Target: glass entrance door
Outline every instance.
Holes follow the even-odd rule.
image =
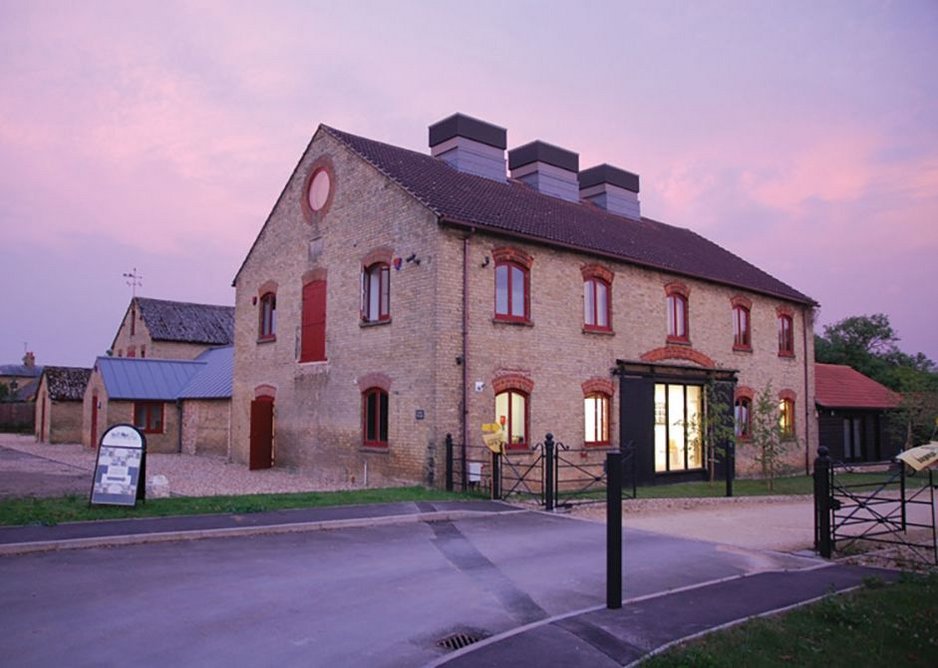
[[[655,389],[655,471],[659,473],[703,468],[704,464],[702,431],[703,401],[700,385],[692,385],[657,383]]]

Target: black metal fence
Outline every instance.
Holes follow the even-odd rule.
[[[924,563],[938,564],[938,542],[936,533],[933,471],[929,469],[909,477],[905,463],[846,464],[831,461],[826,446],[819,447],[814,469],[815,548],[822,557],[830,558],[835,551],[844,552],[861,542],[904,548],[908,558]]]
[[[579,502],[597,501],[605,498],[608,480],[605,448],[572,448],[557,440],[549,432],[543,440],[524,450],[507,450],[501,453],[495,452],[484,446],[464,446],[455,443],[451,435],[446,436],[446,490],[479,490],[494,499],[516,498],[534,500],[549,510]],[[634,449],[631,443],[622,450],[623,498],[635,498],[637,482]]]

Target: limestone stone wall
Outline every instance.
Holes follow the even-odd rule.
[[[187,400],[183,402],[182,425],[182,448],[184,453],[191,454],[228,457],[228,449],[230,400]]]
[[[439,274],[457,270],[438,258],[439,234],[433,214],[359,158],[353,156],[327,135],[318,135],[305,152],[236,279],[235,370],[232,406],[231,457],[242,464],[249,460],[250,403],[260,391],[274,395],[274,453],[276,465],[307,465],[323,470],[335,483],[369,480],[369,485],[428,479],[427,461],[437,440],[434,392],[437,387],[437,334],[434,328]],[[303,279],[326,280],[326,362],[299,363]],[[401,261],[390,273],[390,321],[379,324],[363,323],[360,315],[361,269],[376,254]],[[388,387],[389,436],[387,449],[362,447],[362,392],[376,382]],[[315,166],[329,164],[333,195],[325,211],[313,216],[304,206],[306,186]],[[276,340],[258,341],[258,304],[263,291],[276,290]]]
[[[251,401],[260,394],[274,396],[274,454],[277,465],[308,465],[330,472],[336,483],[369,478],[369,484],[400,481],[439,483],[443,476],[442,443],[447,432],[460,442],[463,364],[467,375],[469,443],[480,443],[480,426],[495,419],[495,384],[508,375],[531,382],[529,441],[540,441],[548,431],[572,447],[583,446],[584,383],[609,380],[617,359],[708,366],[738,370],[739,385],[758,390],[770,382],[775,393],[785,391],[795,397],[797,439],[787,462],[794,468],[803,465],[806,448],[816,449],[817,436],[813,410],[813,324],[804,307],[781,299],[584,254],[441,225],[433,213],[326,134],[320,133],[311,142],[261,231],[236,280],[235,370],[231,417],[231,458],[248,463]],[[508,247],[531,256],[530,324],[506,324],[494,320],[494,252]],[[327,280],[326,362],[298,363],[303,284],[311,278]],[[378,255],[401,259],[400,268],[390,270],[391,320],[385,324],[365,324],[360,319],[361,267]],[[598,263],[612,273],[612,333],[597,333],[583,330],[583,266]],[[377,382],[389,390],[389,446],[385,449],[363,448],[361,392]],[[686,345],[668,345],[665,285],[678,280],[689,290],[690,342]],[[732,301],[736,296],[751,300],[752,351],[733,351]],[[312,171],[324,165],[331,171],[332,195],[324,210],[313,215],[303,203]],[[277,329],[274,341],[258,341],[258,305],[263,292],[276,292]],[[777,309],[781,306],[794,311],[795,356],[778,356]],[[468,290],[468,353],[463,360],[462,338],[464,266]],[[610,414],[612,443],[618,442],[618,399],[614,390]],[[751,455],[740,449],[739,471],[751,471]],[[599,449],[585,459],[599,462],[604,455]]]

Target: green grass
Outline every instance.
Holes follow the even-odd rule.
[[[848,594],[831,596],[813,605],[779,616],[756,620],[723,632],[719,632],[651,659],[642,665],[648,668],[722,668],[792,666],[858,667],[863,666],[937,666],[938,660],[938,575],[906,576],[899,583],[885,586],[879,581],[871,581],[862,589]]]
[[[326,492],[197,497],[176,497],[138,502],[137,507],[100,506],[88,507],[88,497],[73,495],[58,498],[40,499],[25,498],[0,501],[0,525],[27,525],[31,524],[52,525],[65,522],[131,518],[223,513],[250,513],[285,509],[362,504],[454,500],[470,498],[465,495],[420,487],[403,487]]]

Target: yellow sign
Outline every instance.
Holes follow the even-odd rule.
[[[911,466],[914,470],[919,471],[928,468],[938,463],[938,442],[932,440],[930,443],[912,448],[899,454],[896,458]]]
[[[484,443],[492,452],[499,453],[504,453],[505,435],[502,426],[498,423],[486,423],[482,425],[482,438]]]

